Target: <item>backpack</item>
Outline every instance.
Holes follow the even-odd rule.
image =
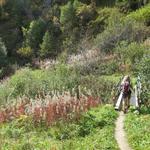
[[[128,81],[125,81],[123,89],[124,93],[128,93],[129,91],[129,85],[130,85]]]

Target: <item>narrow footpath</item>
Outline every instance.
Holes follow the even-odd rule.
[[[124,125],[125,115],[122,111],[121,113],[120,111],[119,116],[116,122],[115,137],[117,141],[118,145],[120,149],[121,150],[132,150],[129,146],[126,136],[124,129]]]

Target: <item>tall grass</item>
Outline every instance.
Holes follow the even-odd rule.
[[[0,123],[6,122],[18,118],[23,115],[30,116],[32,116],[35,123],[45,122],[47,124],[45,125],[50,125],[54,122],[59,120],[60,119],[70,120],[75,118],[79,118],[81,113],[86,111],[90,109],[91,107],[95,107],[99,105],[100,104],[100,100],[91,96],[80,96],[78,100],[76,96],[71,96],[69,92],[66,92],[62,95],[53,95],[55,96],[48,95],[44,95],[44,93],[40,95],[33,100],[25,97],[18,101],[15,101],[15,103],[10,104],[2,108],[0,112]]]

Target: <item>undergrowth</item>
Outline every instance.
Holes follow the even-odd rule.
[[[73,121],[68,123],[60,121],[56,123],[56,124],[49,128],[41,124],[40,126],[36,127],[32,122],[31,118],[23,117],[13,121],[14,122],[4,124],[0,126],[0,144],[1,150],[13,149],[14,150],[43,150],[41,149],[47,150],[51,149],[60,150],[74,150],[76,149],[80,150],[95,149],[104,150],[109,149],[114,150],[118,150],[117,144],[114,138],[114,129],[115,127],[114,122],[118,116],[112,106],[107,105],[105,106],[101,106],[97,108],[92,109],[86,113],[83,113],[79,121]]]
[[[150,150],[150,139],[149,141],[150,137],[150,111],[148,110],[145,109],[147,108],[142,108],[141,113],[140,115],[135,114],[132,112],[127,115],[125,122],[125,129],[127,133],[129,143],[134,150]]]

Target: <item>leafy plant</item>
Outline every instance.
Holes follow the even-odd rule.
[[[149,142],[150,134],[148,129],[148,131],[145,129],[149,128],[150,119],[149,115],[138,115],[131,113],[129,113],[126,118],[125,123],[125,129],[127,133],[128,137],[128,140],[133,149],[137,150],[142,149],[149,149]]]

